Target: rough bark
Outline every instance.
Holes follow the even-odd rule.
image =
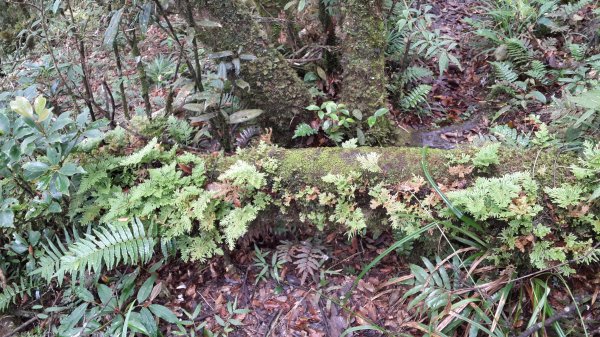
[[[215,52],[229,50],[235,52],[241,49],[241,53],[253,54],[257,59],[250,62],[243,62],[241,68],[241,78],[250,84],[250,91],[243,95],[252,108],[260,108],[267,112],[260,117],[260,121],[263,126],[272,127],[276,135],[289,138],[293,130],[292,124],[295,124],[300,117],[310,115],[304,108],[311,103],[311,98],[307,88],[301,80],[279,52],[275,50],[261,26],[252,16],[254,6],[250,1],[238,0],[197,0],[194,5],[196,19],[207,19],[220,23],[222,28],[208,28],[196,25],[196,31],[197,35],[203,43]]]
[[[373,114],[376,110],[385,106],[387,94],[386,89],[386,78],[384,70],[385,64],[385,49],[386,43],[383,16],[379,1],[375,0],[349,0],[344,2],[342,10],[344,15],[342,30],[343,34],[342,39],[343,54],[341,63],[343,70],[341,101],[346,104],[352,109],[359,109],[366,116]]]

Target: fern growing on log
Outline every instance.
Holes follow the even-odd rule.
[[[131,226],[109,224],[93,230],[66,246],[58,239],[55,245],[50,240],[45,248],[47,255],[40,258],[40,265],[31,275],[38,274],[48,282],[56,276],[60,285],[65,274],[71,274],[83,276],[85,272],[101,273],[103,269],[111,269],[122,263],[131,265],[148,262],[154,253],[154,247],[156,243],[155,234],[152,229],[146,230],[140,220],[136,219],[131,222]]]

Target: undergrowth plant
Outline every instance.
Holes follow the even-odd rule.
[[[433,77],[434,72],[425,67],[425,62],[436,59],[438,75],[442,76],[448,69],[451,64],[461,68],[460,62],[453,51],[458,46],[457,42],[448,36],[441,33],[439,29],[434,29],[433,24],[437,16],[431,13],[432,6],[422,4],[418,1],[400,2],[394,1],[386,4],[389,14],[387,25],[387,42],[386,53],[390,63],[394,64],[392,76],[388,88],[396,106],[404,112],[417,113],[427,112],[427,108],[422,107],[426,105],[428,96],[432,89],[431,85],[424,82]]]
[[[492,97],[500,95],[509,97],[508,103],[499,114],[514,109],[527,110],[530,105],[548,103],[549,93],[562,92],[561,95],[579,94],[597,85],[598,51],[593,42],[593,35],[586,32],[584,22],[591,23],[598,19],[595,11],[584,11],[594,2],[589,0],[581,0],[569,3],[562,3],[556,0],[532,1],[506,1],[487,1],[482,7],[486,15],[469,21],[476,29],[475,33],[489,43],[489,51],[493,50],[495,60],[490,63],[495,81],[491,87]],[[549,54],[558,55],[549,59],[544,56]]]
[[[320,106],[314,105],[310,105],[305,109],[316,112],[318,120],[310,124],[304,123],[299,124],[296,128],[293,138],[308,137],[312,137],[317,136],[322,131],[327,139],[331,140],[334,144],[338,145],[342,144],[345,140],[356,139],[360,145],[366,145],[366,140],[365,133],[363,130],[365,126],[372,128],[390,111],[386,108],[381,108],[376,111],[366,119],[366,126],[363,120],[363,112],[356,109],[351,112],[344,104],[327,101]]]

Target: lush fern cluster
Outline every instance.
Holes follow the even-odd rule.
[[[169,239],[179,240],[180,251],[185,259],[204,260],[216,254],[222,253],[221,245],[226,242],[229,247],[233,248],[235,241],[246,233],[248,224],[255,219],[259,211],[267,206],[269,197],[259,190],[266,185],[266,173],[259,172],[255,166],[243,161],[238,161],[222,174],[216,182],[206,185],[206,173],[205,162],[201,158],[191,154],[176,156],[176,149],[164,152],[154,139],[143,148],[130,156],[108,160],[91,162],[88,166],[88,173],[83,177],[71,206],[73,218],[85,223],[96,221],[103,223],[112,223],[123,218],[127,219],[137,217],[160,225],[162,235]]]
[[[447,192],[447,196],[454,205],[464,210],[478,221],[486,221],[490,226],[499,225],[501,244],[494,250],[497,261],[510,260],[514,249],[529,253],[530,264],[538,269],[544,269],[556,263],[562,263],[572,258],[582,263],[588,263],[595,258],[597,252],[588,238],[591,232],[587,230],[579,231],[577,228],[593,225],[597,232],[599,223],[596,217],[586,211],[576,216],[564,214],[563,221],[572,223],[573,232],[557,228],[555,224],[542,221],[539,216],[542,208],[538,202],[539,196],[538,185],[528,173],[520,172],[497,178],[478,178],[472,186],[467,189]],[[560,207],[572,209],[583,206],[583,187],[566,184],[557,188],[546,188],[545,191]],[[561,265],[559,269],[564,275],[574,272],[568,265]]]

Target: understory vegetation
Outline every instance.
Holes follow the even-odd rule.
[[[600,8],[597,1],[515,0],[432,1],[313,0],[31,1],[0,1],[0,336],[286,336],[592,336],[600,333],[598,266],[600,261]]]

